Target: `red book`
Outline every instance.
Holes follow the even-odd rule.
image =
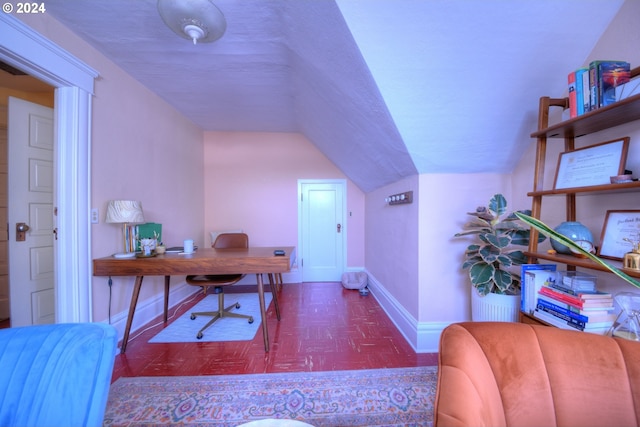
[[[580,309],[593,308],[605,308],[613,305],[613,301],[612,297],[608,297],[583,299],[579,296],[571,295],[561,291],[546,286],[542,286],[539,292],[540,294],[545,295]]]
[[[576,72],[572,72],[568,74],[568,84],[569,102],[570,118],[577,117],[577,113],[578,109],[577,104],[576,79]]]

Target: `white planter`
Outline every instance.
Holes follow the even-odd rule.
[[[472,288],[472,321],[490,321],[517,322],[519,317],[520,303],[520,295],[502,295],[490,293],[485,296],[480,296],[476,290]]]

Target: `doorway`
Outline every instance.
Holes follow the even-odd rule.
[[[0,329],[10,326],[9,320],[10,312],[9,285],[8,262],[8,224],[6,230],[0,227]],[[7,141],[7,109],[5,105],[0,105],[0,224],[7,223],[8,186]]]
[[[299,237],[300,263],[303,282],[331,282],[340,281],[345,268],[346,240],[346,180],[299,180]]]
[[[53,109],[14,97],[9,97],[8,170],[9,189],[8,193],[9,253],[9,279],[11,318],[11,327],[51,323],[55,322],[54,245],[55,219],[54,210],[53,154],[54,150]]]
[[[3,42],[0,46],[0,60],[7,63],[56,88],[55,93],[55,124],[54,181],[60,190],[56,193],[54,203],[58,211],[57,222],[58,238],[55,242],[54,279],[55,285],[55,323],[92,322],[91,307],[91,286],[90,205],[90,123],[92,99],[95,79],[98,73],[14,17],[8,14],[0,14],[0,32],[3,36]]]
[[[0,224],[4,225],[0,230],[0,329],[12,326],[9,320],[11,304],[9,288],[10,282],[9,254],[11,253],[8,226],[10,214],[9,193],[9,167],[7,139],[9,126],[8,122],[9,112],[8,106],[10,97],[13,96],[52,108],[54,104],[54,88],[1,61],[0,64]]]

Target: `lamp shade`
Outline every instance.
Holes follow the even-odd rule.
[[[145,222],[141,203],[140,201],[120,200],[113,200],[108,202],[106,217],[106,223],[141,223]]]

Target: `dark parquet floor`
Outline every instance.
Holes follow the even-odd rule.
[[[188,376],[313,371],[322,371],[427,366],[437,366],[437,353],[417,354],[408,343],[382,309],[373,295],[361,296],[357,290],[345,290],[339,283],[284,284],[279,295],[282,320],[277,321],[273,302],[269,307],[267,318],[271,346],[269,352],[265,352],[261,328],[252,341],[197,343],[148,343],[165,325],[160,318],[131,336],[126,353],[116,356],[113,378],[137,376]],[[188,310],[202,298],[202,293],[192,300],[170,311],[170,322]],[[255,292],[255,286],[235,286],[227,291]]]

